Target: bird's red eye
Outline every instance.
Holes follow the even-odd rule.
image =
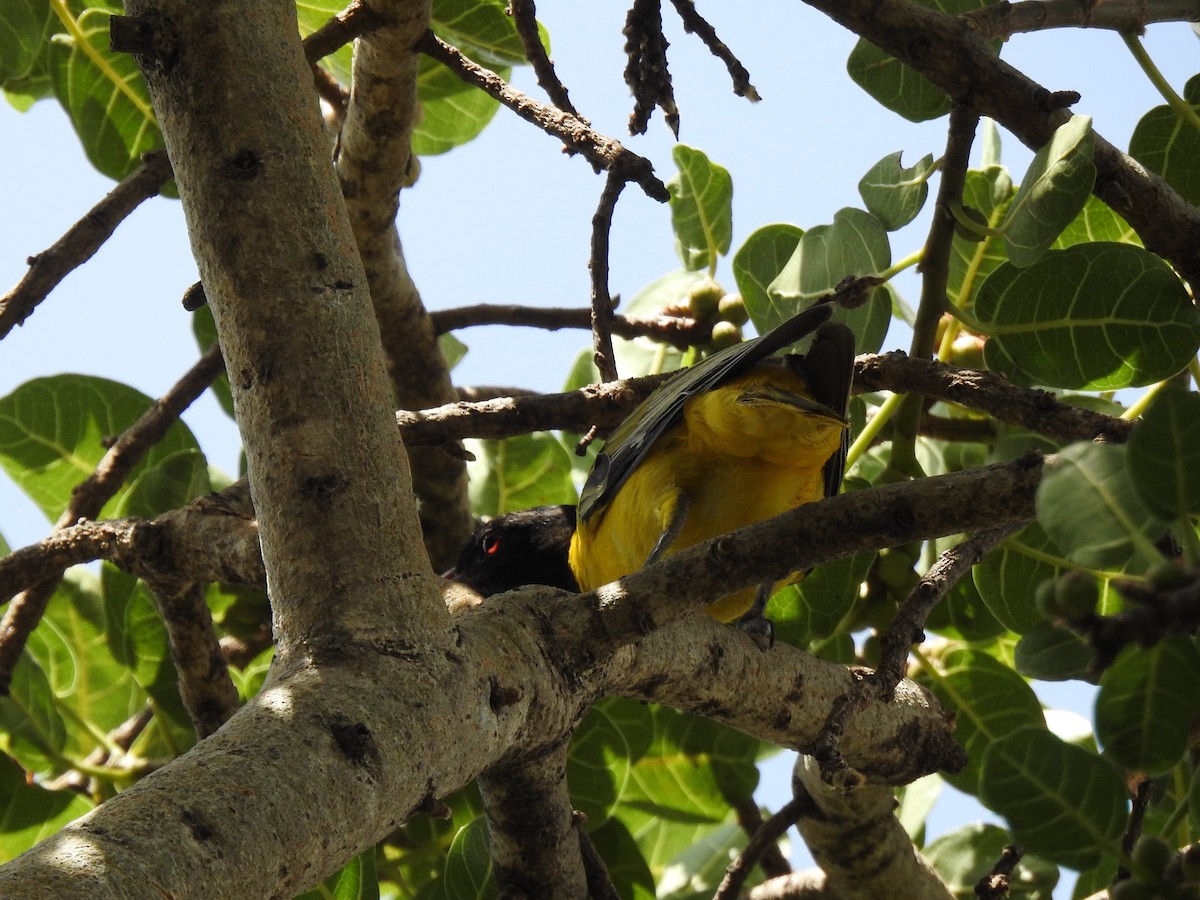
[[[481,547],[485,555],[491,556],[496,554],[500,547],[500,537],[493,533],[488,533],[483,536],[481,540]]]

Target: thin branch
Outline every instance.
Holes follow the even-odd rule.
[[[304,38],[303,45],[305,56],[310,64],[314,64],[319,60],[334,53],[342,47],[383,24],[379,15],[361,0],[353,0],[346,8],[332,17],[321,27]]]
[[[552,331],[563,329],[590,329],[592,325],[592,312],[589,308],[533,307],[519,305],[480,304],[430,312],[435,330],[438,334],[472,327],[490,325],[507,325],[539,328]],[[711,323],[702,323],[693,318],[671,315],[643,316],[625,316],[614,314],[612,321],[612,334],[627,339],[646,337],[656,341],[667,343],[680,350],[699,345],[711,337]]]
[[[1075,0],[1023,0],[1023,2],[1000,2],[962,14],[960,18],[987,40],[1005,40],[1017,33],[1037,31],[1066,27],[1107,29],[1122,32],[1142,33],[1147,24],[1172,21],[1191,22],[1200,20],[1200,3],[1195,0],[1141,0],[1137,4],[1124,0],[1091,0],[1087,4]]]
[[[527,57],[534,71],[537,82],[547,94],[553,104],[563,111],[574,115],[586,124],[587,120],[581,116],[571,102],[566,88],[559,78],[552,62],[547,55],[541,40],[536,19],[536,9],[534,0],[510,0],[509,6],[517,32],[521,40]]]
[[[180,696],[196,731],[197,739],[203,739],[217,730],[238,708],[238,696],[213,627],[212,617],[206,602],[204,583],[151,581],[147,583],[166,628],[172,660],[177,671]]]
[[[1003,850],[1000,857],[989,872],[978,881],[974,889],[975,896],[981,900],[1006,900],[1010,897],[1011,879],[1012,874],[1023,855],[1021,850],[1016,845],[1008,845]]]
[[[959,368],[931,360],[915,360],[898,351],[886,354],[860,356],[856,361],[856,390],[914,392],[984,412],[1004,423],[1021,426],[1062,443],[1100,438],[1112,442],[1125,442],[1133,426],[1132,422],[1059,402],[1051,392],[1017,387],[998,374]],[[563,430],[583,434],[593,422],[604,428],[616,427],[650,393],[674,373],[636,377],[604,385],[593,385],[574,392],[496,399],[473,403],[457,403],[420,411],[400,411],[396,417],[407,445],[441,445],[466,438],[501,438],[543,430]]]
[[[936,348],[937,327],[948,305],[947,290],[949,267],[955,220],[950,210],[959,204],[969,162],[969,155],[978,122],[978,114],[965,104],[955,102],[951,111],[940,186],[920,264],[922,279],[920,299],[914,323],[910,355],[917,360],[932,357]],[[924,398],[910,394],[903,399],[894,418],[893,456],[889,465],[906,474],[915,475],[920,471],[915,455],[915,445]]]
[[[650,198],[666,203],[670,197],[664,183],[654,175],[651,161],[628,150],[617,141],[599,134],[577,116],[537,102],[513,88],[497,75],[466,58],[459,50],[443,42],[430,31],[417,42],[416,49],[445,65],[462,80],[481,89],[522,118],[562,141],[568,147],[578,152],[594,165],[609,171],[617,171],[624,180],[637,182]]]
[[[623,178],[614,171],[610,170],[595,213],[592,219],[591,251],[588,265],[591,276],[592,303],[591,308],[591,326],[593,335],[594,361],[603,382],[617,381],[618,375],[612,341],[614,310],[609,288],[609,242],[612,219],[616,204],[625,185]]]
[[[873,703],[889,702],[906,671],[909,648],[925,639],[923,628],[929,614],[961,578],[991,550],[1027,524],[1027,520],[1017,519],[978,533],[943,553],[913,589],[882,637],[880,664],[874,672],[860,678],[852,690],[838,700],[831,710],[817,742],[817,750],[813,755],[826,782],[842,787],[851,787],[861,783],[862,776],[848,767],[839,750],[840,738],[849,720]]]
[[[790,801],[756,829],[749,844],[727,868],[726,873],[714,894],[714,900],[728,900],[739,897],[746,880],[756,866],[773,854],[779,857],[778,839],[811,808],[807,798],[793,797]],[[764,866],[769,877],[779,877],[791,871],[784,860],[784,871]]]
[[[589,900],[620,900],[620,896],[613,883],[606,864],[591,839],[585,828],[586,818],[581,812],[575,811],[572,816],[579,839],[580,849],[587,881]]]
[[[87,261],[114,232],[117,226],[144,201],[158,194],[162,187],[171,177],[171,167],[164,150],[155,150],[144,155],[140,166],[128,175],[48,249],[28,259],[30,269],[16,286],[0,299],[0,339],[23,322],[57,285],[72,271]]]
[[[757,102],[762,98],[750,80],[749,72],[727,45],[721,41],[712,25],[697,12],[693,0],[672,0],[687,32],[697,34],[715,57],[724,62],[732,80],[734,93],[738,96],[745,97],[752,102]]]
[[[70,503],[55,525],[56,532],[82,519],[96,517],[109,499],[114,496],[134,467],[163,436],[180,415],[208,386],[222,370],[223,363],[219,348],[215,343],[182,378],[114,442],[91,475],[74,489]],[[41,619],[46,607],[58,584],[60,573],[28,589],[13,600],[0,623],[0,694],[7,694],[13,670],[30,635]]]
[[[629,10],[623,32],[626,38],[625,49],[627,60],[624,77],[634,98],[635,106],[629,118],[629,131],[631,135],[644,134],[655,106],[663,110],[665,121],[677,140],[679,132],[679,112],[675,103],[666,52],[669,45],[662,31],[661,0],[634,0]]]

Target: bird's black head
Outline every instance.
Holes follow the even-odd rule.
[[[568,562],[570,541],[576,526],[576,507],[564,505],[536,507],[503,515],[479,526],[464,546],[454,567],[444,577],[463,583],[486,596],[514,589],[525,584],[543,584],[578,592],[579,588]]]

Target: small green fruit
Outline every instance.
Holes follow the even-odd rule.
[[[1099,587],[1095,577],[1078,571],[1072,571],[1058,578],[1055,589],[1055,602],[1060,615],[1070,621],[1084,620],[1094,614],[1099,601]]]
[[[710,339],[714,348],[718,350],[735,345],[742,341],[742,332],[738,326],[728,321],[718,321],[713,325]]]
[[[725,294],[720,300],[718,307],[718,315],[720,319],[740,326],[746,324],[750,318],[741,293]]]
[[[724,295],[724,291],[712,278],[705,278],[691,285],[688,291],[687,300],[687,305],[695,319],[703,321],[713,321],[717,319],[720,300]]]
[[[1145,873],[1152,873],[1160,877],[1164,874],[1174,852],[1165,840],[1155,835],[1142,835],[1138,840],[1132,852],[1132,858],[1136,866]]]

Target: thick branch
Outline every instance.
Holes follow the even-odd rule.
[[[411,48],[429,24],[429,1],[412,3],[395,0],[371,0],[367,8],[377,24],[358,40],[354,57],[354,89],[341,134],[337,170],[379,328],[393,392],[399,408],[420,408],[457,400],[446,361],[439,348],[434,330],[407,266],[396,222],[400,190],[411,182],[418,164],[410,149],[416,118],[419,57]],[[420,502],[421,523],[429,554],[438,570],[450,565],[472,525],[464,461],[434,449],[412,452],[409,461]]]
[[[995,56],[988,43],[965,21],[905,0],[804,0],[843,25],[917,70],[955,101],[970,103],[978,113],[994,118],[1032,149],[1039,149],[1069,117],[1059,98]],[[1094,159],[1098,172],[1093,192],[1129,222],[1149,249],[1167,259],[1193,285],[1200,284],[1200,210],[1185,201],[1173,188],[1096,134]]]
[[[1067,27],[1082,28],[1098,28],[1140,34],[1148,24],[1171,21],[1200,21],[1200,2],[1196,0],[1140,0],[1136,4],[1125,0],[1092,0],[1085,4],[1072,0],[1022,0],[1022,2],[1000,2],[963,14],[962,18],[986,40],[1005,40],[1017,33]]]

